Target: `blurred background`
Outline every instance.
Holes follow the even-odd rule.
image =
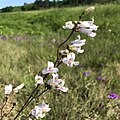
[[[86,45],[82,48],[86,51],[82,54],[76,54],[76,61],[80,61],[80,66],[71,68],[67,66],[62,64],[59,68],[60,69],[59,74],[61,78],[65,80],[65,84],[69,89],[68,93],[64,93],[52,90],[48,92],[43,95],[38,99],[33,101],[21,115],[20,114],[19,120],[26,120],[26,116],[35,105],[39,103],[43,100],[50,105],[51,110],[46,116],[43,120],[120,120],[120,97],[117,99],[113,98],[113,99],[108,98],[108,94],[112,92],[120,96],[120,26],[120,0],[61,0],[42,0],[24,1],[21,3],[4,0],[4,5],[2,0],[0,0],[0,7],[1,11],[0,16],[0,89],[0,106],[2,106],[4,95],[4,86],[11,83],[14,87],[22,83],[25,83],[25,87],[17,94],[12,98],[10,103],[6,106],[5,111],[10,110],[10,105],[14,102],[17,104],[15,109],[9,115],[9,119],[12,120],[22,104],[23,104],[28,97],[31,92],[34,88],[35,81],[34,80],[35,75],[39,73],[43,68],[47,66],[47,61],[55,61],[56,57],[56,50],[59,44],[67,38],[71,31],[62,28],[66,21],[74,21],[79,20],[79,16],[82,12],[82,11],[91,6],[95,6],[95,11],[89,14],[85,14],[81,20],[90,20],[93,16],[95,20],[95,24],[99,26],[96,37],[92,38],[80,33],[75,33],[72,37],[61,49],[65,49],[69,42],[76,39],[76,36],[80,34],[82,39],[86,39]],[[39,90],[40,92],[45,88],[41,85]],[[4,120],[8,120],[7,116]]]

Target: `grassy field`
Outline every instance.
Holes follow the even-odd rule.
[[[83,47],[85,50],[84,54],[77,55],[76,59],[80,62],[80,66],[76,67],[70,68],[65,65],[61,65],[59,73],[62,78],[64,78],[66,85],[70,90],[66,93],[58,92],[52,90],[44,94],[41,98],[34,101],[24,112],[24,114],[21,114],[19,118],[21,120],[27,120],[23,117],[35,106],[37,101],[41,102],[43,99],[51,106],[51,110],[46,116],[43,120],[120,120],[120,99],[108,99],[108,93],[113,92],[120,95],[120,33],[120,5],[112,4],[108,4],[106,5],[95,5],[96,9],[92,14],[83,16],[83,20],[90,20],[90,18],[94,16],[95,20],[95,24],[99,26],[96,38],[91,38],[81,34],[82,38],[86,38],[87,40],[86,45]],[[35,75],[47,65],[47,61],[55,61],[56,55],[56,49],[59,44],[66,39],[70,31],[63,30],[62,27],[66,21],[73,20],[73,21],[78,20],[78,17],[87,6],[78,6],[80,7],[54,9],[39,11],[22,12],[4,13],[0,13],[0,67],[0,98],[3,98],[4,89],[4,85],[10,83],[16,86],[23,82],[25,83],[25,88],[17,95],[17,99],[14,99],[14,102],[17,102],[17,106],[21,106],[28,97],[30,93],[34,87],[34,79]],[[20,108],[17,107],[10,116],[11,120],[16,112]],[[82,74],[88,70],[90,74],[86,76]],[[103,79],[101,80],[95,79],[99,76]],[[74,40],[76,35],[74,35],[71,40]],[[2,104],[2,99],[0,99],[0,104]],[[43,88],[41,85],[40,92]]]

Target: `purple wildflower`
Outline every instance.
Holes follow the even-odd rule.
[[[116,98],[117,100],[119,97],[120,96],[116,94],[111,92],[110,94],[109,92],[108,98],[112,99]]]
[[[7,40],[7,37],[4,35],[2,35],[1,38],[3,41]]]
[[[104,77],[98,76],[96,79],[96,80],[105,82],[106,80],[106,78]]]
[[[95,79],[99,80],[102,80],[101,76],[99,76]]]
[[[90,74],[90,73],[91,72],[87,71],[83,73],[83,76],[86,76]]]

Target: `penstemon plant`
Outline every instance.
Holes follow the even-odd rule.
[[[82,48],[83,44],[84,46],[86,42],[86,39],[81,39],[80,35],[76,37],[76,39],[70,42],[70,43],[65,50],[60,49],[71,37],[73,34],[77,32],[86,34],[86,35],[91,37],[95,37],[96,35],[95,31],[97,30],[98,26],[97,27],[94,23],[94,18],[93,18],[89,21],[83,21],[81,20],[83,15],[87,13],[93,12],[95,8],[92,6],[83,11],[81,15],[79,16],[79,20],[77,21],[69,21],[65,23],[65,26],[63,26],[63,29],[69,30],[71,31],[66,40],[61,43],[58,47],[56,53],[57,51],[57,56],[55,62],[48,61],[48,66],[41,70],[35,77],[35,88],[31,93],[27,99],[24,104],[16,115],[13,120],[16,120],[25,108],[35,99],[39,97],[44,93],[49,90],[53,89],[58,91],[67,92],[68,90],[69,89],[65,86],[65,82],[64,80],[59,78],[58,71],[59,71],[58,67],[62,64],[65,64],[70,67],[76,66],[80,65],[78,61],[75,61],[75,53],[80,54],[84,52],[84,51]],[[15,106],[15,103],[13,103],[13,105],[11,109],[10,109],[8,113],[5,113],[3,110],[8,101],[11,94],[14,95],[15,93],[19,93],[17,92],[24,87],[24,83],[23,83],[15,88],[10,84],[5,86],[5,97],[3,106],[1,108],[1,118],[0,120],[4,120],[4,116],[6,116],[11,113]],[[45,117],[45,114],[51,110],[47,104],[43,101],[42,103],[36,106],[30,111],[30,116],[29,114],[28,118],[32,115],[33,117],[37,119]],[[39,94],[38,89],[41,85],[45,86],[45,89],[40,93]],[[51,76],[52,74],[52,78],[46,81],[44,80],[49,76]]]

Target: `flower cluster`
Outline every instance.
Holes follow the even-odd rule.
[[[56,73],[60,70],[59,69],[54,67],[54,63],[49,61],[48,62],[48,67],[47,67],[42,70],[42,74],[47,74],[52,73],[52,79],[48,80],[47,84],[51,86],[53,89],[60,90],[64,92],[67,92],[68,90],[68,88],[64,87],[64,83],[65,84],[64,80],[60,79],[58,79],[58,74]],[[35,79],[36,84],[34,85],[43,84],[44,84],[43,79],[43,77],[38,75],[37,76],[36,74]]]
[[[55,90],[59,90],[63,92],[67,92],[68,90],[68,88],[63,85],[65,85],[65,81],[61,79],[59,79],[59,76],[57,72],[60,70],[55,66],[60,66],[58,65],[62,63],[63,63],[70,67],[77,66],[79,65],[79,61],[77,61],[76,62],[75,57],[76,59],[74,51],[75,52],[78,54],[80,54],[84,52],[84,49],[82,49],[82,46],[84,46],[86,42],[86,39],[81,39],[80,35],[76,37],[78,38],[74,40],[70,42],[70,43],[65,50],[60,50],[60,48],[62,45],[62,44],[66,43],[66,42],[71,36],[67,37],[69,38],[59,46],[57,52],[57,59],[55,64],[52,62],[48,61],[48,65],[41,71],[41,75],[36,75],[35,78],[35,85],[40,85],[46,84],[50,86]],[[94,18],[92,18],[91,21],[74,21],[76,22],[69,21],[65,23],[65,26],[63,26],[63,29],[68,29],[72,31],[73,34],[75,32],[84,33],[91,37],[95,37],[96,35],[96,33],[94,31],[98,30],[96,29],[99,27],[92,23],[94,23]],[[49,112],[50,110],[50,109],[43,101],[42,105],[35,106],[35,108],[30,112],[32,112],[31,114],[38,119],[39,117],[42,118],[46,115],[42,113],[45,112]],[[52,76],[53,77],[46,82],[45,81],[43,76],[45,75],[49,75],[50,73]],[[87,13],[92,12],[94,8],[92,7],[87,9],[86,10]],[[42,108],[39,106],[44,106],[47,108]],[[57,62],[57,65],[56,64]]]
[[[96,31],[99,26],[95,26],[97,25],[93,24],[94,22],[94,17],[93,19],[92,17],[90,21],[75,21],[74,23],[71,21],[66,22],[65,26],[62,27],[65,29],[73,29],[74,28],[76,32],[84,33],[91,37],[95,37],[96,35],[97,34],[93,31]]]

